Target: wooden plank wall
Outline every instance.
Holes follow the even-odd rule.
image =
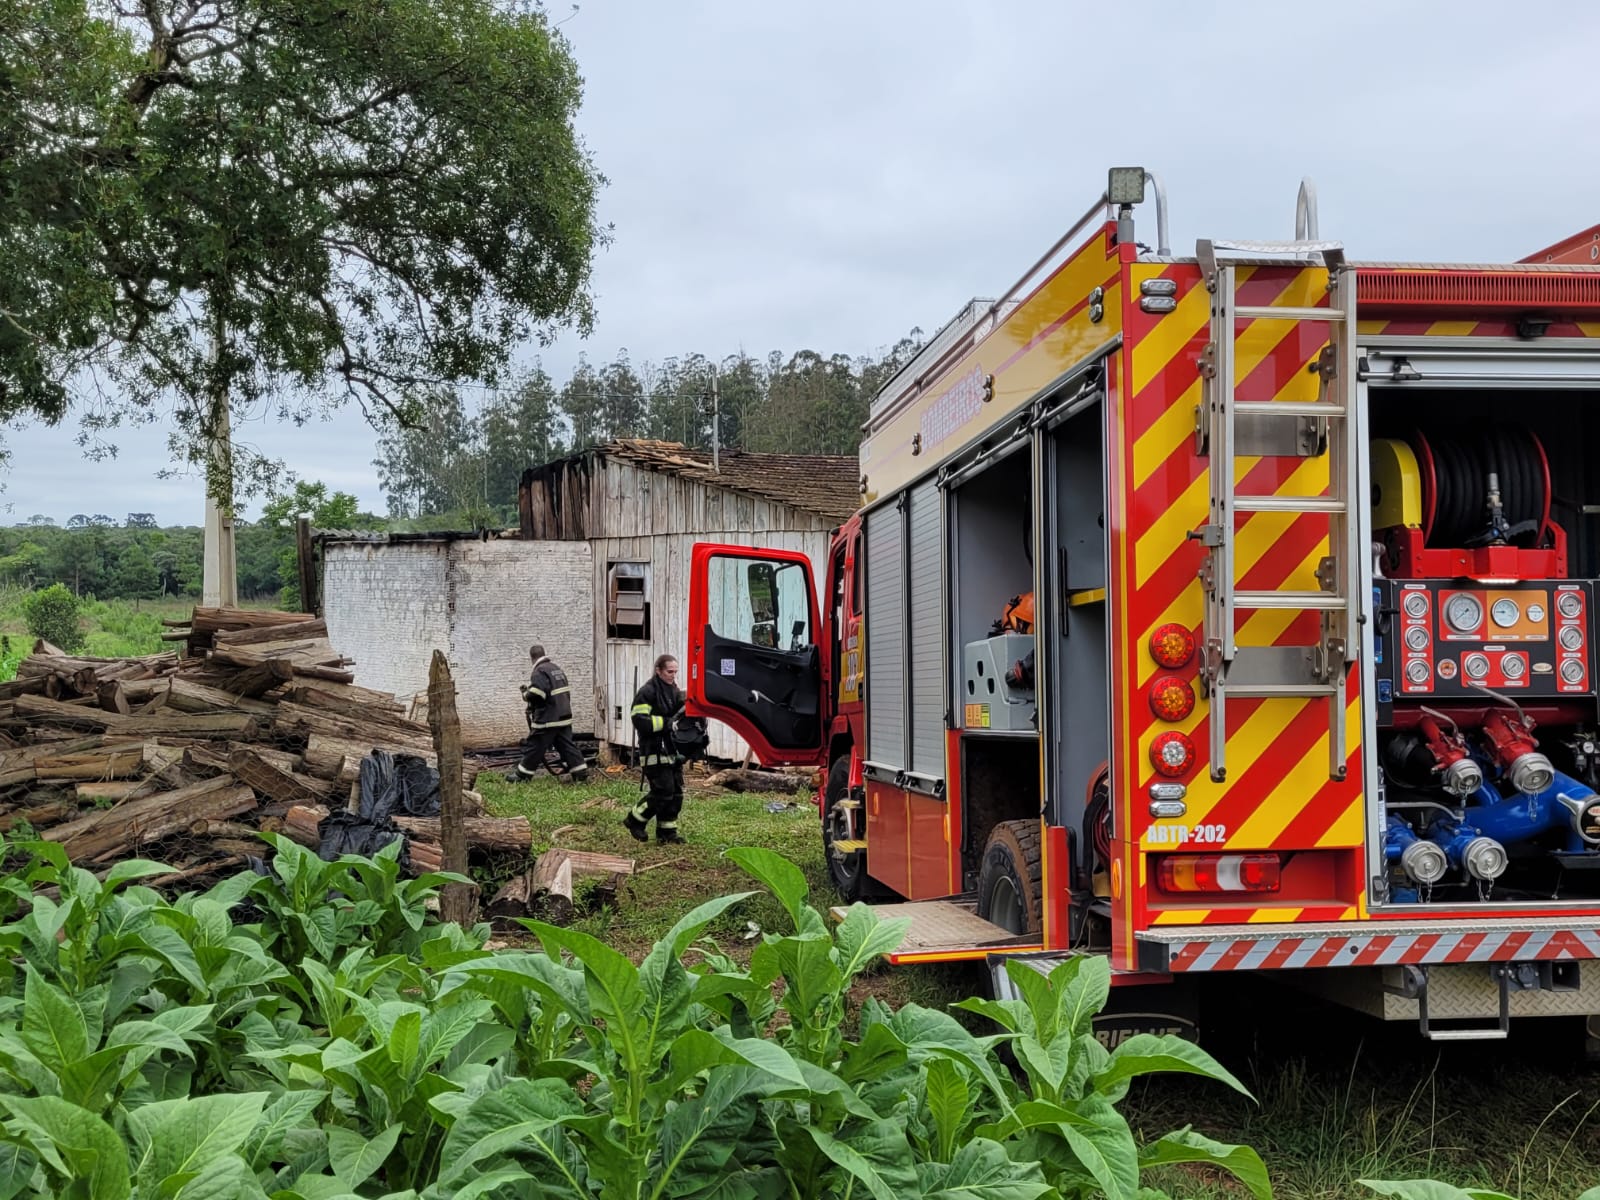
[[[825,518],[679,477],[642,471],[629,464],[609,461],[598,480],[608,536],[593,538],[597,664],[595,687],[609,741],[627,747],[633,738],[628,714],[635,688],[649,678],[656,655],[666,652],[684,657],[688,643],[688,596],[692,546],[707,541],[801,551],[809,556],[819,586],[826,566],[831,525]],[[606,638],[607,565],[620,561],[650,563],[651,639],[647,644]],[[717,722],[711,724],[711,754],[726,759],[741,759],[748,748],[731,730]]]

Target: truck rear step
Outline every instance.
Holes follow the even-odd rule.
[[[1041,945],[1038,935],[1019,936],[976,915],[976,898],[972,895],[963,895],[944,900],[912,902],[872,906],[875,915],[885,920],[910,918],[911,924],[897,951],[887,956],[888,961],[895,964],[934,961],[980,960],[996,949],[1040,949]],[[830,912],[835,920],[842,920],[848,910],[843,906],[835,906]]]

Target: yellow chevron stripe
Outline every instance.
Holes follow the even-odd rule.
[[[1328,780],[1329,732],[1324,731],[1285,775],[1269,795],[1242,824],[1229,833],[1226,845],[1229,850],[1272,848],[1307,802]],[[1359,700],[1351,700],[1346,707],[1348,747],[1353,750],[1359,746],[1360,710]],[[1303,701],[1325,707],[1325,700]]]
[[[1360,846],[1364,844],[1365,832],[1365,807],[1364,796],[1358,794],[1325,835],[1315,844],[1319,848]],[[1352,705],[1352,710],[1358,710],[1358,705]]]
[[[1187,820],[1191,823],[1203,822],[1237,782],[1242,773],[1242,766],[1257,761],[1281,738],[1286,728],[1307,701],[1274,699],[1260,702],[1244,723],[1232,732],[1228,740],[1230,762],[1235,764],[1227,782],[1218,785],[1204,775],[1189,788]],[[1146,782],[1154,774],[1146,758],[1141,764],[1141,781]]]
[[[1139,340],[1133,360],[1131,395],[1138,395],[1169,365],[1197,333],[1209,325],[1211,295],[1204,286],[1191,288],[1174,311],[1164,316]],[[1160,268],[1144,271],[1135,270],[1131,277],[1133,288],[1145,279],[1159,276]]]
[[[1169,406],[1136,440],[1133,449],[1133,484],[1136,489],[1143,486],[1154,472],[1176,454],[1195,436],[1196,410],[1201,398],[1201,382],[1197,372],[1195,381],[1185,390],[1176,403]]]
[[[1153,915],[1151,923],[1155,925],[1189,925],[1202,924],[1210,917],[1212,910],[1208,909],[1188,909],[1184,910],[1166,910]]]
[[[1297,920],[1305,909],[1298,907],[1283,907],[1281,908],[1262,908],[1254,911],[1246,919],[1246,923],[1257,924],[1282,923],[1291,923]]]
[[[1476,327],[1479,322],[1475,320],[1441,320],[1431,324],[1427,331],[1427,336],[1469,336]]]

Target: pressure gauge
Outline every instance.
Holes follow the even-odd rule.
[[[1560,673],[1562,680],[1569,684],[1575,685],[1582,682],[1584,675],[1584,664],[1579,660],[1566,660],[1561,664]]]
[[[1532,603],[1527,607],[1526,614],[1530,622],[1539,623],[1545,621],[1546,613],[1542,605],[1536,603]]]
[[[1427,682],[1430,676],[1430,671],[1427,663],[1419,660],[1414,660],[1406,665],[1406,676],[1409,681],[1415,684],[1422,684]]]
[[[1511,628],[1517,623],[1521,616],[1521,609],[1515,600],[1508,598],[1503,598],[1494,602],[1491,611],[1491,617],[1495,625],[1502,629]]]
[[[1412,618],[1419,619],[1427,615],[1429,604],[1427,593],[1415,591],[1406,594],[1403,603],[1403,608],[1406,615]]]
[[[1489,668],[1489,660],[1484,654],[1474,652],[1466,656],[1463,663],[1464,670],[1469,679],[1480,680],[1487,676]]]
[[[1430,636],[1426,628],[1419,626],[1414,626],[1407,629],[1405,633],[1405,641],[1408,648],[1414,651],[1421,651],[1426,649],[1429,644]]]
[[[1582,610],[1582,598],[1578,592],[1561,592],[1557,599],[1556,606],[1559,613],[1562,617],[1573,618],[1579,616]]]
[[[1521,654],[1505,654],[1501,661],[1501,671],[1506,680],[1521,680],[1527,672],[1527,661]]]
[[[1445,618],[1448,625],[1457,632],[1469,634],[1477,631],[1483,623],[1483,607],[1476,597],[1466,593],[1458,593],[1450,597],[1445,606]]]
[[[1561,628],[1558,635],[1559,644],[1564,650],[1575,651],[1581,648],[1583,643],[1583,632],[1578,626],[1570,625]]]

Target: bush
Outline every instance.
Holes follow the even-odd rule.
[[[70,654],[79,651],[85,642],[79,623],[79,601],[64,585],[57,583],[47,588],[34,591],[24,599],[22,607],[27,630],[35,637],[44,639]]]

